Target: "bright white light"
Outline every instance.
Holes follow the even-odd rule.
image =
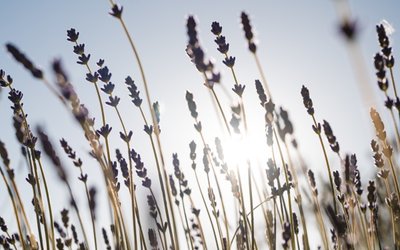
[[[228,165],[232,167],[241,166],[249,162],[252,164],[258,163],[262,161],[266,162],[266,153],[267,151],[266,140],[264,136],[256,135],[249,135],[245,136],[239,135],[233,135],[223,143],[226,161],[227,161]]]

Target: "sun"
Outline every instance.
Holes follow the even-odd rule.
[[[260,162],[267,162],[267,152],[266,137],[254,134],[250,134],[246,135],[233,135],[223,141],[222,145],[223,144],[226,161],[229,164],[227,165],[232,167],[243,166],[244,164],[259,165]]]

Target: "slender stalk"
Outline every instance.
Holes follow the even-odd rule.
[[[288,145],[285,139],[284,142],[285,147],[288,157],[289,166],[293,175],[294,181],[295,182],[294,187],[297,202],[300,214],[301,222],[303,227],[304,239],[304,243],[305,249],[309,249],[310,248],[308,236],[307,224],[305,220],[305,216],[302,202],[302,198],[300,190],[298,188],[298,180],[296,171],[293,164],[292,159]],[[297,247],[300,247],[299,243]]]
[[[90,213],[91,219],[92,228],[94,241],[95,245],[95,249],[97,250],[97,237],[95,224],[95,220],[94,215],[92,209],[89,209]],[[84,181],[85,192],[88,204],[89,206],[91,198],[90,200],[90,198],[88,186],[86,181]],[[81,175],[83,175],[82,167],[79,167]]]
[[[243,192],[243,187],[241,179],[241,175],[240,174],[238,166],[236,170],[237,172],[238,178],[240,190],[240,201],[242,212],[243,221],[246,233],[247,235],[248,230],[247,215],[244,201]],[[246,235],[246,248],[249,249],[250,249],[250,246],[249,239]]]
[[[207,247],[207,243],[205,238],[202,224],[200,218],[199,220],[199,216],[195,215],[197,223],[199,227],[201,240],[202,240],[202,245],[206,250],[208,249]],[[190,201],[192,208],[195,208],[195,205],[193,200],[191,196],[189,196]]]
[[[323,219],[321,210],[319,202],[317,198],[317,197],[314,196],[314,200],[316,205],[317,212],[317,216],[319,220],[319,224],[321,228],[321,232],[320,233],[322,236],[323,241],[325,249],[329,249],[328,241],[328,237],[326,231],[325,225]]]
[[[158,173],[158,176],[162,193],[165,211],[167,221],[168,225],[169,235],[170,233],[171,243],[173,247],[175,244],[174,239],[174,235],[172,234],[171,223],[168,210],[169,210],[168,203],[167,205],[166,192],[165,187],[169,187],[168,186],[166,182],[164,186],[164,183],[161,171],[161,167],[158,159],[156,150],[155,146],[154,141],[151,135],[149,135],[151,143],[152,149],[156,162],[157,169]]]
[[[153,191],[152,188],[149,188],[151,194],[155,202],[156,206],[156,208],[160,216],[161,225],[165,226],[164,225],[164,222],[161,211],[160,209],[157,201]],[[164,237],[165,246],[167,246],[167,241],[165,232],[163,230],[163,239]],[[161,237],[160,238],[161,240]]]
[[[184,196],[182,194],[181,199],[182,203],[182,207],[184,214],[185,221],[186,225],[187,234],[190,241],[191,249],[193,250],[194,248],[193,240],[190,233],[191,230],[190,229],[188,221],[187,216],[184,200]],[[179,184],[180,188],[180,192],[182,193],[183,192],[182,189],[180,182]]]
[[[15,215],[17,224],[18,230],[20,237],[23,250],[25,250],[27,249],[25,243],[24,234],[22,233],[21,222],[19,217],[16,203],[10,186],[6,178],[2,169],[1,167],[0,169],[0,173],[7,188],[7,190],[13,206],[14,214]]]
[[[221,244],[222,249],[224,245],[223,239],[223,236],[221,228],[219,221],[219,217],[218,219],[216,207],[214,202],[210,200],[212,209],[213,209],[213,214],[217,225],[218,233],[220,238]],[[212,190],[209,174],[210,173],[207,173],[208,193],[209,192]],[[210,194],[209,197],[210,199]]]
[[[333,202],[335,214],[337,214],[337,206],[336,202],[335,193],[333,182],[332,173],[329,162],[327,154],[324,143],[323,142],[322,137],[320,133],[318,133],[318,137],[321,145],[324,156],[325,161],[327,168],[330,184],[331,191],[332,195]],[[314,126],[316,127],[318,126],[314,115],[312,115],[313,123],[314,121]]]
[[[398,198],[399,196],[400,198],[400,191],[398,181],[399,180],[397,176],[396,172],[392,158],[393,157],[388,157],[389,164],[392,172],[392,178],[395,185],[396,190]],[[385,146],[386,147],[390,147],[386,141],[384,142]]]
[[[33,192],[34,198],[34,203],[36,219],[36,222],[38,230],[40,246],[42,250],[44,249],[43,241],[42,232],[41,228],[40,223],[39,215],[35,206],[37,206],[35,202],[39,202],[37,198],[37,194],[36,189],[34,184],[31,184]],[[35,176],[33,168],[33,163],[32,161],[30,149],[27,149],[27,156],[30,169],[30,173],[33,179],[34,177],[35,179],[36,185],[39,185],[38,179],[35,178],[34,176]]]
[[[290,215],[289,213],[291,231],[291,235],[294,236],[294,229],[293,216],[293,212],[291,202],[291,196],[290,185],[288,176],[288,172],[287,165],[285,162],[282,151],[279,141],[275,128],[273,128],[273,132],[275,137],[278,149],[282,163],[282,167],[284,170],[286,184],[288,189],[287,190],[288,201],[289,211]],[[295,249],[296,249],[296,245],[295,238],[293,237],[291,237],[292,248]]]
[[[54,222],[52,210],[51,202],[48,188],[46,179],[41,161],[42,160],[38,159],[38,162],[42,178],[43,178],[43,182],[45,190],[48,208],[49,212],[50,224],[51,236],[52,240],[51,245],[52,243],[52,248],[55,249],[55,241],[54,226]]]
[[[263,86],[269,98],[272,100],[272,95],[269,88],[264,72],[264,71],[261,65],[258,55],[255,53],[253,53],[256,63],[258,70],[261,76]]]
[[[36,160],[35,158],[33,149],[32,148],[31,154],[34,170],[35,177],[37,181],[37,188],[39,199],[40,200],[38,200],[42,215],[43,221],[44,233],[45,231],[46,246],[47,250],[51,249],[50,248],[50,243],[49,238],[48,227],[45,213],[43,200],[41,191],[39,175],[38,174]]]
[[[24,206],[21,198],[19,192],[18,188],[14,179],[9,175],[9,177],[11,184],[12,189],[14,192],[16,196],[16,201],[17,207],[19,206],[20,211],[21,211],[24,222],[25,227],[26,226],[29,233],[29,235],[33,235],[28,218],[27,218]],[[11,171],[11,167],[6,165],[6,170],[7,172]]]
[[[129,164],[129,173],[130,177],[129,182],[129,187],[131,203],[132,209],[131,207],[132,213],[132,225],[133,229],[134,239],[136,239],[137,232],[136,225],[136,217],[135,210],[136,205],[135,201],[136,197],[133,178],[133,169],[132,160],[130,156],[130,151],[131,151],[129,142],[127,140],[126,142],[127,149]],[[115,108],[117,114],[125,136],[125,138],[128,138],[128,134],[124,123],[121,115],[117,106],[113,107]],[[134,240],[134,246],[136,250],[137,248],[137,242],[138,241]],[[139,216],[137,220],[140,220]],[[139,231],[142,231],[141,227]]]
[[[217,238],[215,229],[214,224],[211,217],[206,201],[204,197],[203,191],[202,191],[200,183],[198,177],[196,169],[194,169],[195,176],[198,188],[199,188],[200,194],[205,208],[210,222],[213,233],[214,238],[216,246],[216,247],[218,250],[220,249]]]
[[[159,135],[160,131],[159,130],[158,123],[156,118],[155,113],[152,107],[152,103],[149,89],[142,64],[136,47],[128,30],[123,19],[120,16],[118,19],[120,22],[126,35],[133,52],[135,59],[138,64],[141,76],[143,81],[147,103],[150,110],[152,121],[153,127],[154,127],[157,144],[158,151],[160,155],[161,163],[163,170],[163,176],[166,181],[167,177],[165,166],[164,159],[161,146],[161,141]],[[165,186],[168,201],[169,209],[171,212],[172,222],[174,230],[174,240],[172,244],[173,249],[179,250],[178,237],[175,219],[174,212],[172,205],[172,201],[170,189],[168,185]],[[168,210],[166,209],[167,216],[167,220],[170,221],[169,218]],[[111,0],[109,1],[113,6],[114,2]],[[165,197],[165,192],[163,196]]]
[[[255,250],[255,243],[256,245],[255,238],[255,231],[254,216],[253,203],[253,193],[252,186],[251,169],[249,161],[248,164],[248,176],[249,192],[250,206],[251,212],[250,210],[251,218],[251,243],[252,241],[251,249]]]
[[[231,134],[231,133],[228,121],[227,120],[225,113],[222,108],[221,104],[218,97],[215,92],[214,88],[209,88],[212,95],[217,104],[217,106],[222,117],[226,128],[230,136]],[[205,81],[208,81],[207,76],[203,72]]]
[[[396,136],[396,141],[397,149],[400,150],[400,138],[399,129],[395,118],[394,113],[392,109],[389,109],[390,113],[394,127]],[[389,98],[387,92],[388,91],[385,91],[385,95],[387,99]],[[397,96],[396,97],[397,99]]]
[[[77,215],[81,228],[86,244],[89,242],[84,227],[80,212],[78,207],[77,206],[74,196],[72,192],[72,189],[69,183],[67,181],[66,183],[67,187],[71,200],[73,203],[73,207]]]
[[[217,187],[218,192],[220,199],[223,213],[224,217],[224,222],[227,239],[229,239],[229,235],[228,222],[226,212],[225,205],[220,186],[216,173],[213,161],[209,151],[207,151],[207,156],[209,160],[213,174]],[[207,147],[207,144],[204,137],[203,133],[200,130],[199,132],[200,136],[204,147]],[[196,118],[195,121],[196,125],[198,122],[198,121]]]
[[[395,222],[395,218],[393,212],[391,208],[388,208],[389,212],[390,210],[392,225],[392,234],[394,245],[396,245],[396,237]],[[386,194],[387,197],[390,197],[390,186],[387,179],[384,179]]]
[[[394,93],[397,100],[398,96],[396,86],[394,77],[393,68],[391,68],[393,67],[389,68],[389,70],[392,82]]]

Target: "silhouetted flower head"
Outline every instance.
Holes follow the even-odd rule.
[[[77,31],[73,28],[70,28],[72,29],[67,30],[67,40],[71,42],[75,42],[77,41],[79,36],[79,32],[75,32]]]
[[[218,36],[220,35],[222,31],[222,27],[219,23],[219,22],[214,21],[213,23],[212,21],[211,27],[211,31],[214,35]]]
[[[287,249],[289,246],[289,241],[292,236],[291,235],[291,227],[289,222],[285,222],[283,226],[283,228],[282,237],[283,241],[282,245],[284,249]]]
[[[56,168],[58,175],[61,180],[65,182],[67,181],[67,174],[63,165],[62,165],[60,160],[54,149],[54,148],[48,137],[43,131],[41,128],[38,128],[38,132],[40,140],[42,144],[44,151],[46,154],[51,160],[53,164]]]
[[[384,62],[384,58],[383,57],[380,53],[376,53],[374,57],[374,65],[377,71],[379,71],[384,70],[384,66],[385,66]]]
[[[111,106],[113,107],[117,107],[118,103],[119,105],[120,98],[116,96],[109,96],[109,101],[106,102],[106,104]]]
[[[329,143],[332,150],[333,151],[336,153],[338,153],[340,149],[339,144],[337,141],[335,136],[334,135],[329,123],[325,120],[323,122],[323,127],[324,131]]]
[[[242,97],[245,87],[245,85],[237,84],[235,84],[233,89],[232,87],[232,90],[240,97]]]
[[[14,45],[10,43],[8,43],[7,42],[6,47],[9,53],[13,56],[16,61],[22,64],[25,68],[31,72],[32,76],[36,77],[34,78],[42,79],[43,77],[43,72],[34,65],[31,60],[27,58],[25,54],[24,54]]]
[[[264,89],[261,82],[259,80],[255,80],[255,84],[258,96],[259,96],[260,101],[260,105],[263,107],[264,107],[266,102],[267,102],[267,97],[265,93]]]
[[[230,124],[234,130],[235,133],[240,134],[240,130],[239,127],[240,123],[240,119],[237,115],[233,114],[232,113],[232,117],[230,121]]]
[[[68,82],[68,77],[62,65],[62,64],[61,60],[57,59],[53,61],[52,66],[53,71],[55,72],[58,78],[60,77],[63,79],[58,79],[59,82],[60,80],[64,83]]]
[[[310,185],[312,188],[315,195],[318,195],[318,191],[316,185],[315,177],[313,172],[310,168],[307,173]]]
[[[391,68],[394,66],[395,61],[393,56],[391,55],[389,56],[385,59],[385,61],[386,67]]]
[[[107,138],[112,129],[112,127],[111,127],[107,124],[105,124],[105,125],[100,128],[100,129],[96,131],[97,133],[97,134],[101,135],[105,138]]]
[[[149,230],[148,228],[148,236],[150,244],[153,249],[158,249],[158,243],[157,236],[155,230],[154,230],[150,228]]]
[[[383,20],[380,24],[376,25],[376,30],[378,35],[378,39],[381,49],[381,51],[384,57],[383,59],[386,66],[386,67],[391,68],[394,66],[395,60],[392,54],[392,48],[390,47],[390,43],[389,36],[387,36],[391,34],[393,28],[391,26],[387,21]]]
[[[390,57],[392,53],[392,48],[390,47],[385,47],[381,49],[382,54],[386,56],[384,57]]]
[[[144,131],[150,136],[153,132],[153,126],[152,125],[148,126],[150,125],[145,125],[144,127]]]
[[[367,199],[368,201],[368,207],[372,210],[374,207],[377,199],[376,190],[375,182],[372,180],[370,180],[369,183],[367,190],[368,189]]]
[[[229,43],[226,43],[226,39],[225,36],[219,36],[214,40],[215,42],[218,46],[218,48],[217,48],[220,53],[224,54],[228,53],[229,49]]]
[[[104,63],[104,60],[102,59],[98,59],[100,60],[96,63],[98,67],[102,67]]]
[[[92,212],[95,219],[96,217],[96,212],[95,214],[96,208],[96,197],[97,191],[95,187],[90,187],[89,192],[89,208]]]
[[[247,39],[248,43],[249,50],[253,53],[256,53],[256,50],[257,48],[253,40],[254,36],[248,15],[244,12],[242,12],[241,15],[241,21],[243,29],[245,34],[245,38]]]
[[[193,94],[188,91],[186,91],[186,98],[189,110],[191,114],[191,116],[195,119],[197,119],[198,115],[197,108],[197,106],[193,98]]]
[[[231,68],[233,67],[235,63],[235,59],[237,58],[230,56],[226,58],[223,60],[223,62],[226,66]]]
[[[281,107],[280,108],[280,117],[281,117],[283,121],[285,126],[284,130],[289,134],[293,134],[294,131],[292,123],[289,118],[289,115],[287,111]]]
[[[204,72],[208,69],[208,65],[205,62],[205,57],[204,52],[201,47],[192,47],[189,45],[186,50],[187,53],[191,60],[195,65],[198,71],[203,72]]]
[[[157,101],[153,103],[153,108],[154,112],[157,122],[158,125],[160,122],[160,114],[161,116],[160,110],[160,106],[158,101]]]
[[[190,158],[193,162],[196,158],[196,146],[197,146],[195,142],[193,141],[191,141],[189,145],[190,151]]]
[[[309,115],[314,115],[314,111],[313,104],[312,100],[311,100],[308,88],[307,88],[303,85],[301,90],[301,94],[303,98],[303,103],[305,107],[306,108]]]
[[[381,22],[381,24],[376,25],[376,29],[378,37],[379,45],[380,43],[381,48],[384,48],[389,47],[389,39],[386,33],[386,31],[384,26]]]
[[[94,72],[94,74],[91,73],[87,73],[86,76],[86,80],[90,82],[95,83],[99,80],[98,79],[99,76],[97,72]]]
[[[12,84],[12,79],[8,74],[6,79],[5,77],[5,71],[1,69],[0,70],[0,86],[3,87],[7,87]]]
[[[80,61],[77,61],[78,64],[85,65],[87,64],[90,58],[90,54],[86,55],[87,54],[83,54],[79,56],[78,59]]]
[[[79,45],[75,45],[73,48],[73,52],[78,55],[80,55],[84,54],[84,52],[85,44],[77,44]]]
[[[187,25],[186,23],[187,30],[187,34],[189,38],[188,44],[193,47],[196,47],[198,42],[196,27],[196,22],[194,17],[193,16],[189,16],[187,20]]]
[[[134,82],[130,76],[127,76],[125,80],[125,84],[128,85],[128,89],[130,93],[130,95],[128,95],[132,98],[132,102],[133,102],[135,106],[140,107],[141,103],[142,103],[142,99],[139,97],[140,91],[138,91],[137,87]]]
[[[377,80],[379,88],[383,91],[386,91],[388,88],[388,81],[386,77],[385,63],[385,59],[380,53],[376,53],[376,54],[374,57],[374,64],[376,71],[377,69],[376,75],[378,79],[379,80]]]
[[[385,102],[385,106],[389,109],[393,109],[392,108],[394,104],[394,100],[392,99],[388,96]]]
[[[124,133],[120,132],[120,138],[124,141],[128,143],[129,143],[133,134],[132,130],[131,132],[130,130],[126,136]]]
[[[123,7],[122,6],[120,7],[119,8],[117,4],[114,4],[112,7],[111,12],[109,14],[119,19],[120,18],[121,18],[123,10]]]
[[[358,29],[357,22],[354,20],[346,20],[342,22],[340,26],[340,31],[343,36],[349,41],[354,41],[357,37],[358,33]]]
[[[13,103],[15,104],[19,104],[21,101],[23,97],[23,93],[20,91],[13,88],[9,93],[8,99]]]
[[[105,84],[101,89],[103,92],[109,95],[111,95],[115,87],[115,86],[112,82],[108,82],[110,83]]]
[[[111,78],[112,74],[109,71],[108,67],[106,66],[102,68],[101,68],[97,71],[100,76],[99,79],[105,83],[109,82]]]

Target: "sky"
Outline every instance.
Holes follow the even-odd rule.
[[[189,141],[199,139],[193,128],[193,124],[185,99],[186,89],[193,93],[199,109],[199,114],[210,139],[221,133],[210,97],[201,77],[185,53],[187,40],[185,22],[188,15],[195,15],[201,44],[222,75],[222,85],[229,90],[233,85],[233,80],[216,48],[209,26],[214,21],[219,21],[230,46],[230,54],[236,57],[236,67],[239,81],[246,85],[245,98],[251,131],[254,131],[254,151],[259,152],[263,131],[263,116],[254,87],[254,80],[260,78],[253,58],[247,49],[239,18],[241,10],[249,13],[259,48],[258,53],[277,106],[283,106],[289,111],[300,147],[310,167],[317,171],[323,168],[323,160],[317,139],[311,128],[311,120],[303,106],[300,91],[302,84],[309,88],[315,107],[317,119],[329,121],[344,153],[357,153],[361,169],[373,169],[369,144],[374,135],[366,106],[361,93],[355,68],[352,51],[339,33],[338,24],[340,17],[337,7],[341,1],[322,1],[318,0],[296,1],[120,1],[124,8],[123,16],[140,54],[149,83],[153,101],[159,101],[161,108],[161,118],[162,140],[170,170],[171,154],[178,151],[183,162],[187,162]],[[99,109],[93,87],[85,79],[86,69],[76,63],[77,59],[72,50],[72,44],[66,40],[66,30],[73,28],[80,32],[79,41],[92,56],[91,63],[103,58],[113,74],[112,82],[116,84],[115,93],[121,97],[121,111],[134,134],[133,145],[152,166],[152,159],[140,115],[130,101],[123,81],[127,75],[132,76],[144,96],[143,87],[137,65],[122,29],[117,20],[109,15],[110,7],[109,2],[104,0],[70,1],[44,1],[4,1],[0,13],[3,20],[0,39],[0,67],[14,78],[14,87],[24,92],[24,107],[33,128],[42,124],[56,143],[58,138],[65,137],[90,165],[96,165],[86,154],[88,149],[77,125],[58,101],[43,84],[35,79],[11,58],[3,46],[8,42],[15,44],[44,71],[49,80],[54,80],[51,70],[51,62],[56,58],[61,59],[81,99],[100,125]],[[361,60],[357,65],[364,68],[362,87],[374,91],[377,109],[383,112],[383,97],[376,85],[372,57],[379,49],[374,25],[385,19],[396,29],[400,24],[398,12],[400,5],[399,1],[350,1],[349,8],[359,27],[357,43]],[[11,122],[12,114],[6,91],[1,91],[0,96],[0,139],[6,143],[18,175],[18,180],[23,183],[25,172]],[[121,146],[116,132],[121,130],[111,109],[107,109],[106,113],[114,127],[115,146]],[[231,103],[220,86],[216,86],[216,92],[220,95],[227,112]],[[395,31],[390,38],[397,56],[397,43],[400,38],[399,32]],[[59,189],[54,171],[49,167],[48,174],[53,183],[55,190]],[[88,167],[90,183],[96,184],[96,169]],[[1,190],[0,203],[9,202]],[[2,204],[2,213],[11,213],[11,205],[4,209]],[[330,154],[333,162],[339,167],[334,155]],[[387,112],[383,120],[390,122]],[[400,76],[397,66],[395,76]],[[72,168],[71,175],[78,173]]]

